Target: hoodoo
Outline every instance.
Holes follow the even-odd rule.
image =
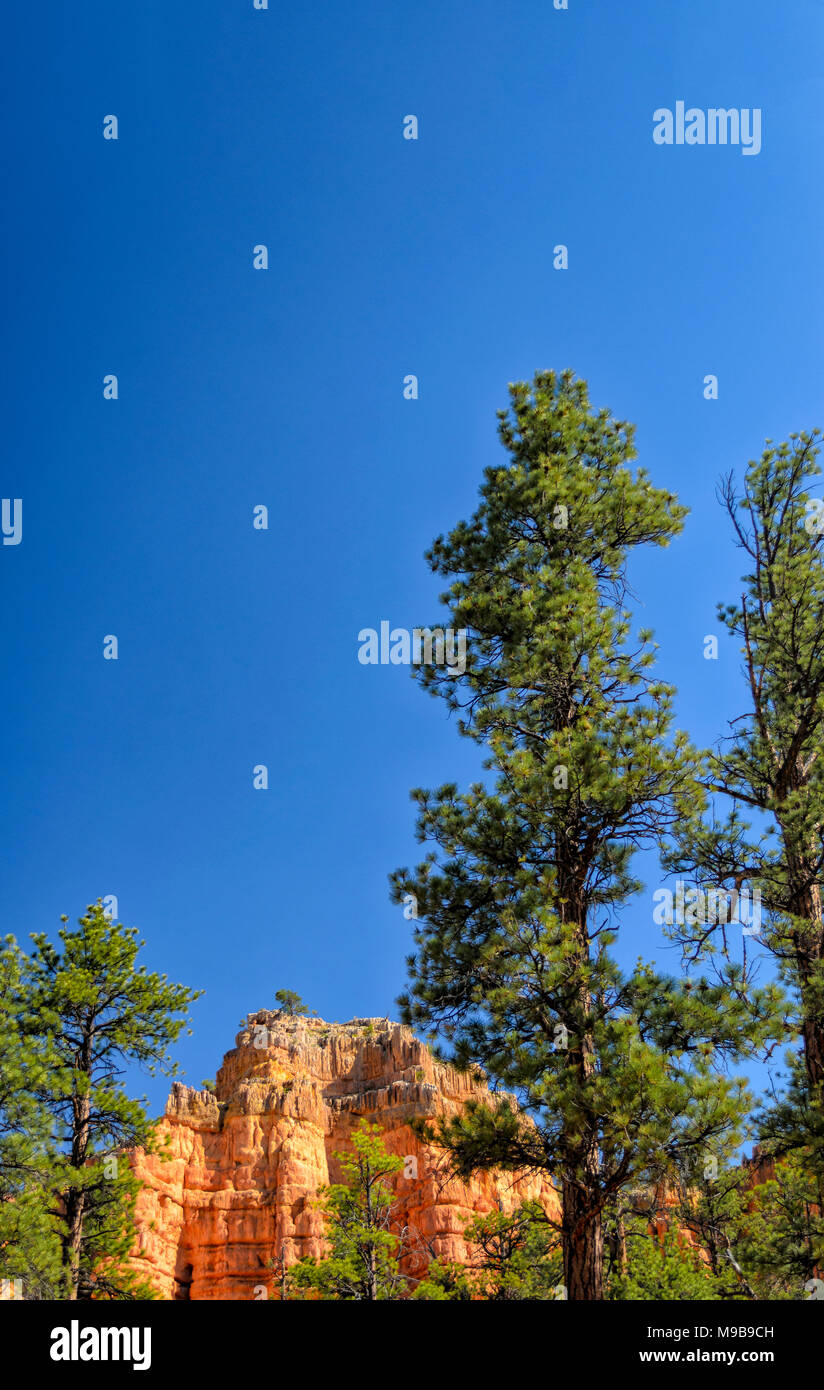
[[[450,1178],[441,1153],[420,1141],[410,1126],[414,1117],[456,1114],[471,1100],[482,1101],[489,1095],[485,1083],[439,1062],[408,1028],[384,1018],[359,1019],[343,1024],[261,1010],[251,1015],[217,1074],[215,1092],[174,1083],[158,1133],[168,1158],[137,1152],[133,1164],[144,1185],[137,1201],[138,1250],[134,1264],[165,1299],[238,1300],[276,1296],[279,1263],[324,1253],[323,1220],[315,1199],[319,1187],[341,1179],[335,1153],[350,1149],[352,1132],[363,1118],[382,1127],[386,1148],[410,1161],[396,1178],[397,1224],[411,1232],[410,1255],[424,1267],[429,1256],[465,1262],[468,1254],[463,1235],[466,1218],[499,1208],[508,1212],[530,1198],[539,1200],[548,1211],[558,1211],[556,1192],[545,1178],[529,1174],[481,1174],[466,1183]]]

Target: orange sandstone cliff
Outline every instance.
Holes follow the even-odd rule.
[[[405,1228],[411,1273],[420,1273],[431,1256],[464,1262],[469,1258],[462,1232],[466,1218],[501,1207],[506,1212],[528,1199],[538,1199],[549,1212],[559,1210],[555,1191],[547,1180],[536,1175],[485,1174],[464,1183],[448,1178],[442,1155],[411,1132],[412,1117],[456,1114],[470,1100],[488,1097],[486,1085],[438,1062],[408,1028],[385,1019],[357,1019],[343,1025],[261,1011],[250,1015],[217,1074],[215,1093],[174,1083],[158,1134],[170,1158],[136,1152],[132,1162],[143,1185],[137,1204],[138,1249],[133,1263],[165,1299],[219,1300],[260,1298],[276,1292],[279,1262],[324,1253],[322,1216],[314,1199],[319,1187],[342,1178],[334,1153],[351,1148],[351,1134],[362,1118],[381,1127],[388,1150],[413,1160],[394,1181],[397,1203],[394,1225]]]

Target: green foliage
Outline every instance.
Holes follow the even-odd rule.
[[[23,983],[25,960],[12,936],[0,947],[0,1279],[22,1282],[23,1298],[54,1299],[65,1295],[61,1255],[61,1224],[57,1215],[57,1147],[53,1140],[51,1115],[41,1099],[56,1061],[49,1037],[38,1033],[33,1018],[24,1004]]]
[[[280,989],[275,994],[275,1000],[280,1012],[290,1017],[300,1014],[304,1015],[309,1013],[308,1007],[297,992],[289,989]]]
[[[383,1301],[404,1298],[408,1290],[408,1279],[400,1272],[401,1236],[391,1229],[395,1198],[389,1180],[403,1168],[403,1160],[387,1152],[379,1127],[363,1121],[353,1134],[353,1153],[337,1153],[344,1175],[344,1181],[324,1189],[320,1195],[326,1220],[330,1254],[320,1262],[306,1257],[289,1270],[287,1282],[290,1297],[316,1298],[334,1301]]]
[[[154,1147],[153,1125],[141,1104],[127,1096],[121,1079],[126,1066],[137,1063],[151,1073],[176,1074],[168,1050],[186,1024],[189,1005],[197,995],[136,963],[141,943],[136,931],[111,922],[99,900],[80,918],[77,929],[61,928],[57,947],[42,933],[33,934],[34,950],[27,958],[10,943],[3,957],[4,1001],[0,1009],[0,1045],[8,1052],[7,1089],[0,1105],[7,1142],[0,1154],[0,1170],[11,1175],[14,1213],[29,1213],[43,1236],[46,1274],[33,1274],[34,1289],[43,1288],[58,1253],[60,1287],[49,1295],[76,1298],[149,1298],[152,1290],[137,1280],[126,1262],[133,1243],[133,1208],[138,1186],[124,1150]],[[24,1161],[15,1178],[14,1155],[22,1153]],[[20,1020],[17,1033],[9,1030],[11,1012]]]
[[[522,1099],[535,1127],[504,1103],[474,1108],[437,1128],[459,1174],[496,1166],[547,1170],[561,1182],[565,1273],[570,1298],[601,1298],[603,1198],[637,1182],[660,1182],[684,1152],[711,1146],[734,1129],[748,1105],[745,1085],[719,1071],[725,1057],[752,1054],[777,1027],[778,990],[738,991],[728,982],[699,989],[661,974],[642,961],[625,973],[612,956],[620,911],[641,886],[630,871],[635,849],[660,842],[690,811],[702,769],[699,757],[672,724],[672,689],[655,677],[651,635],[636,633],[625,604],[627,556],[638,545],[665,546],[681,528],[685,510],[671,493],[653,487],[645,471],[629,467],[635,456],[632,427],[590,407],[586,386],[570,373],[547,373],[510,388],[511,412],[500,412],[500,435],[510,459],[486,470],[476,514],[433,543],[429,565],[451,581],[444,595],[453,629],[468,629],[465,674],[434,665],[414,669],[418,679],[459,715],[459,731],[485,748],[488,779],[460,792],[455,784],[415,792],[418,840],[432,846],[421,865],[392,875],[393,899],[414,893],[419,908],[409,994],[401,999],[405,1019],[447,1039],[457,1066],[478,1067]]]
[[[626,1271],[615,1274],[609,1283],[608,1297],[613,1300],[630,1301],[707,1301],[721,1298],[724,1285],[713,1277],[699,1255],[673,1227],[668,1227],[660,1237],[651,1233],[640,1223],[629,1233],[627,1243],[628,1257]]]
[[[82,1192],[83,1200],[77,1275],[77,1298],[84,1299],[124,1301],[157,1299],[157,1295],[150,1283],[142,1279],[130,1268],[129,1259],[134,1250],[134,1210],[140,1184],[131,1168],[128,1155],[108,1152],[104,1157],[96,1156],[90,1159],[83,1173]],[[69,1201],[78,1190],[76,1172],[69,1170],[69,1181],[76,1185],[68,1189]],[[67,1258],[69,1279],[72,1273],[70,1252]],[[150,1140],[148,1147],[155,1148]]]
[[[724,1161],[717,1171],[693,1175],[682,1185],[681,1202],[676,1214],[679,1225],[689,1230],[707,1258],[707,1267],[720,1298],[800,1300],[810,1296],[804,1285],[815,1279],[824,1262],[824,1221],[819,1214],[817,1173],[809,1150],[798,1148],[774,1162],[774,1176],[756,1183],[757,1166]],[[762,1151],[758,1163],[770,1162]]]
[[[548,1301],[563,1297],[563,1275],[561,1254],[557,1234],[537,1203],[526,1203],[512,1213],[498,1211],[469,1219],[465,1226],[464,1236],[470,1251],[470,1259],[465,1267],[434,1261],[413,1296],[417,1299],[430,1299],[434,1301],[475,1299],[489,1301]]]
[[[736,891],[744,886],[761,895],[765,924],[756,942],[773,953],[798,1005],[781,1034],[799,1033],[806,1078],[807,1135],[797,1136],[819,1173],[819,1196],[824,1201],[824,1148],[810,1137],[810,1128],[821,1135],[824,1112],[824,927],[821,886],[824,869],[824,767],[820,755],[824,699],[824,530],[811,504],[810,486],[821,471],[817,461],[822,436],[816,432],[791,435],[788,442],[767,447],[759,460],[748,464],[742,495],[738,495],[731,475],[724,480],[721,494],[747,565],[741,600],[719,607],[719,617],[740,646],[746,681],[741,712],[709,760],[708,788],[721,799],[721,807],[683,819],[672,867],[689,872],[700,886],[725,884]],[[729,928],[698,923],[676,932],[692,960],[708,960],[724,971],[729,959]]]
[[[431,1261],[424,1276],[417,1285],[409,1297],[414,1301],[473,1301],[476,1296],[465,1268],[456,1262],[443,1261],[436,1258]]]
[[[824,1221],[819,1203],[817,1175],[809,1153],[802,1150],[789,1155],[775,1166],[775,1177],[753,1189],[747,1209],[742,1215],[741,1232],[736,1252],[758,1298],[800,1301],[810,1298],[809,1284],[819,1278],[824,1265]]]
[[[695,1165],[687,1165],[681,1176],[679,1205],[667,1215],[682,1228],[688,1230],[706,1257],[708,1272],[719,1297],[752,1298],[753,1292],[745,1271],[741,1268],[739,1243],[743,1220],[751,1200],[752,1181],[749,1169],[736,1161],[732,1145],[727,1145],[726,1150],[710,1157],[703,1170],[696,1170]]]

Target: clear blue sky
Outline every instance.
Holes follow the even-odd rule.
[[[23,544],[0,548],[2,651],[0,928],[23,938],[109,892],[148,939],[147,963],[207,992],[195,1009],[196,1033],[178,1051],[190,1082],[213,1073],[241,1015],[293,986],[327,1019],[395,1012],[411,930],[387,896],[387,872],[417,858],[408,788],[472,775],[475,754],[403,668],[359,666],[356,635],[361,627],[432,621],[438,588],[421,557],[432,537],[472,511],[482,468],[498,456],[494,417],[510,381],[567,365],[588,379],[594,401],[637,423],[641,461],[693,509],[683,539],[637,563],[633,576],[661,645],[661,673],[679,685],[678,717],[698,741],[711,740],[741,705],[737,654],[723,638],[718,662],[702,659],[717,599],[735,597],[740,563],[712,493],[718,473],[757,454],[764,439],[822,423],[822,5],[819,0],[634,0],[572,0],[562,13],[549,0],[304,3],[254,11],[251,0],[47,1],[8,15],[2,56],[7,136],[5,436],[0,496],[24,498]],[[686,105],[763,109],[763,151],[655,146],[654,109]],[[668,960],[652,921],[650,888],[626,916],[623,956]],[[270,790],[252,790],[253,765],[269,765]],[[252,247],[269,245],[270,270],[252,270]],[[269,532],[251,529],[256,503],[270,507]],[[119,375],[120,400],[103,401],[104,374]],[[552,248],[569,245],[570,270],[553,270]],[[403,400],[404,374],[419,376],[420,399]],[[119,661],[103,660],[103,636],[118,635]],[[402,139],[404,115],[419,117],[419,141]],[[101,138],[105,115],[119,116],[119,140]],[[719,400],[703,400],[705,374],[718,374]],[[159,1081],[148,1092],[158,1108],[168,1088]]]

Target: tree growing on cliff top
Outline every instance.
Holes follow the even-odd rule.
[[[137,1064],[152,1074],[175,1075],[168,1051],[188,1021],[188,1007],[199,995],[135,963],[142,944],[135,929],[110,921],[99,899],[79,920],[77,929],[60,929],[60,947],[54,947],[43,933],[33,934],[34,952],[24,961],[18,993],[19,1008],[33,1034],[48,1041],[51,1063],[47,1074],[31,1078],[37,1099],[50,1113],[60,1150],[53,1181],[59,1194],[61,1259],[69,1299],[151,1297],[151,1291],[133,1278],[126,1260],[133,1242],[132,1212],[137,1185],[123,1150],[153,1147],[153,1125],[141,1104],[127,1096],[121,1079],[126,1065]]]
[[[289,1017],[301,1014],[305,1015],[309,1013],[309,1009],[298,992],[290,989],[280,989],[275,994],[275,1001],[280,1012]]]
[[[636,546],[668,544],[681,528],[686,509],[630,466],[635,456],[632,427],[590,407],[586,385],[571,374],[546,372],[510,388],[510,411],[499,412],[500,436],[510,458],[485,470],[479,509],[428,552],[430,567],[451,581],[444,595],[452,627],[468,631],[465,671],[422,665],[412,673],[458,715],[459,732],[485,747],[488,779],[460,792],[455,784],[412,792],[418,807],[418,839],[434,846],[417,869],[392,875],[394,901],[413,893],[418,917],[409,993],[400,1000],[406,1020],[446,1039],[458,1066],[482,1067],[494,1083],[516,1091],[534,1125],[507,1103],[477,1104],[437,1129],[459,1174],[498,1167],[549,1171],[561,1186],[564,1279],[569,1299],[603,1298],[603,1210],[626,1185],[663,1180],[680,1155],[707,1151],[738,1122],[748,1103],[744,1083],[719,1075],[716,1065],[729,1053],[753,1051],[775,1028],[778,992],[678,982],[642,963],[625,973],[611,956],[620,910],[641,887],[630,872],[633,851],[661,840],[690,809],[701,767],[685,736],[672,730],[672,690],[654,677],[651,634],[633,632],[625,605],[627,559]]]

